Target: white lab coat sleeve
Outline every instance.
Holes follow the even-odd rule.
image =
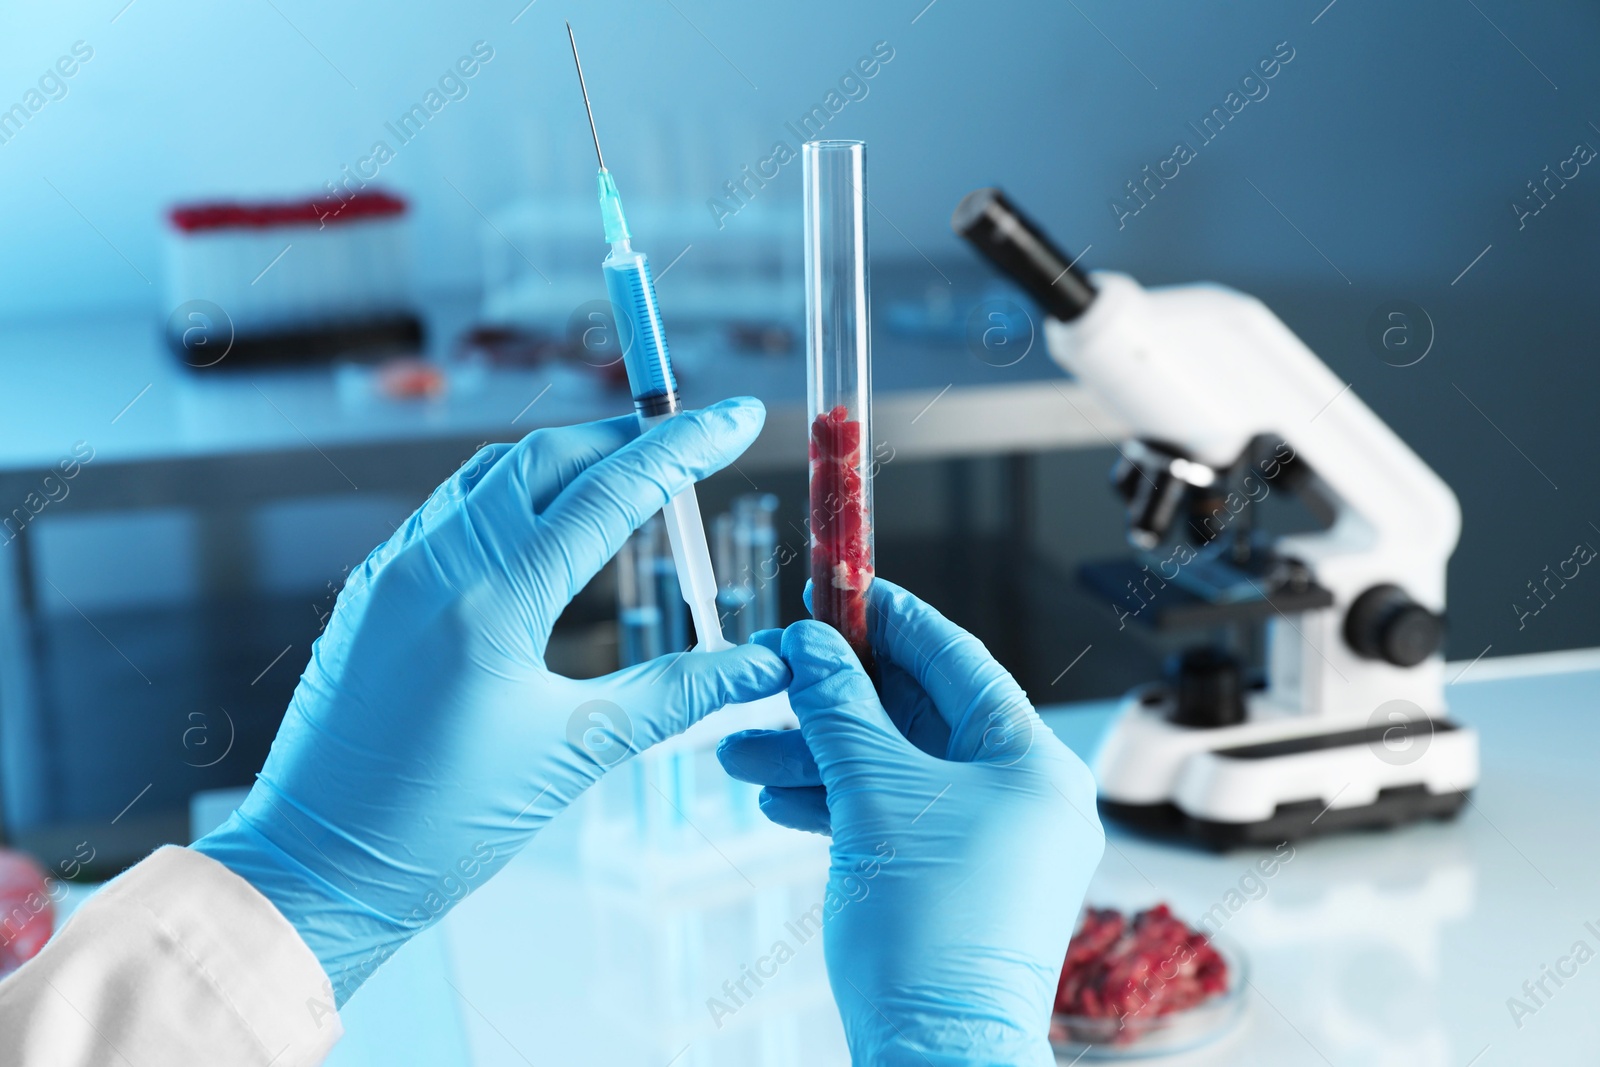
[[[282,914],[246,881],[212,858],[185,848],[167,846],[111,882],[85,902],[39,954],[0,984],[0,1067],[170,1067],[176,1065],[300,1067],[320,1063],[342,1032],[328,981],[317,959]]]

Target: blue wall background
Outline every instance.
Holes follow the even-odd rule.
[[[828,128],[872,144],[874,200],[893,224],[876,238],[877,257],[960,256],[945,227],[951,205],[971,186],[1001,180],[1070,246],[1094,245],[1093,261],[1154,279],[1198,276],[1315,284],[1447,282],[1492,242],[1472,281],[1487,292],[1533,278],[1566,279],[1589,269],[1599,175],[1583,174],[1520,233],[1509,203],[1581,138],[1598,144],[1597,8],[1576,2],[1520,5],[1501,0],[1427,0],[1397,6],[1354,0],[1175,5],[1097,0],[979,5],[966,0],[760,5],[711,0],[433,4],[251,0],[241,4],[103,0],[92,3],[10,6],[0,18],[0,108],[11,106],[80,39],[94,55],[0,152],[0,316],[159,303],[161,212],[173,199],[213,194],[281,194],[313,190],[351,164],[477,40],[492,46],[495,57],[383,172],[383,181],[415,198],[422,279],[436,286],[472,286],[478,278],[477,213],[447,181],[486,212],[523,193],[587,187],[587,137],[561,23],[571,17],[584,44],[601,129],[625,187],[657,180],[661,136],[684,140],[694,160],[674,179],[682,196],[704,202],[744,163],[753,163],[877,41],[887,41],[895,56]],[[1296,57],[1149,207],[1119,230],[1108,204],[1146,164],[1154,164],[1283,40]],[[787,167],[776,194],[794,194],[799,169]]]
[[[414,200],[419,281],[431,290],[470,290],[479,285],[482,217],[526,196],[587,206],[594,165],[562,22],[570,17],[580,33],[602,136],[625,192],[706,205],[745,164],[755,165],[873,49],[894,55],[827,124],[826,134],[870,142],[873,255],[938,279],[928,261],[979,272],[946,225],[951,206],[975,185],[998,182],[1088,264],[1131,271],[1149,284],[1210,277],[1262,295],[1462,496],[1466,527],[1452,569],[1453,657],[1600,644],[1600,601],[1581,584],[1528,626],[1517,625],[1529,582],[1600,532],[1593,406],[1600,379],[1593,353],[1600,168],[1589,162],[1534,216],[1528,183],[1571,158],[1578,142],[1600,147],[1600,8],[1577,2],[1518,5],[1505,0],[1306,0],[1185,5],[1077,0],[980,5],[964,0],[736,4],[723,0],[511,0],[457,5],[256,0],[228,5],[148,0],[10,7],[0,18],[0,119],[80,40],[94,55],[0,146],[0,319],[137,308],[161,317],[163,209],[179,198],[313,194],[388,140],[397,151],[379,179]],[[1363,339],[1374,309],[1399,297],[1425,306],[1439,331],[1434,353],[1414,368],[1389,367]],[[480,42],[494,54],[408,145],[387,129]],[[1181,140],[1197,153],[1135,216],[1117,218],[1129,182],[1168,158]],[[1234,93],[1254,97],[1209,144],[1192,129]],[[733,238],[742,220],[698,211],[697,247]],[[760,196],[797,199],[798,164],[789,164]],[[1293,52],[1269,82],[1241,84],[1265,57]],[[1072,483],[1060,495],[1104,501],[1103,488]],[[1058,530],[1065,555],[1078,551],[1074,522]],[[347,523],[357,544],[371,524]]]

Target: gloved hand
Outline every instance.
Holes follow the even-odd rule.
[[[448,481],[351,575],[303,674],[263,770],[238,812],[194,846],[250,880],[292,922],[328,972],[339,1004],[392,952],[502,867],[549,820],[620,759],[681,731],[724,704],[754,700],[783,690],[789,673],[773,650],[752,646],[714,653],[689,653],[582,682],[555,675],[543,663],[546,642],[557,616],[639,525],[681,489],[732,462],[759,433],[765,410],[747,398],[680,415],[639,435],[635,417],[534,432],[517,444],[490,446]]]
[[[876,578],[869,591],[869,630],[881,680],[882,700],[842,637],[814,620],[757,635],[756,641],[779,650],[794,675],[789,692],[799,731],[744,731],[725,738],[718,754],[731,776],[764,785],[761,807],[777,823],[833,835],[823,940],[831,984],[855,1063],[879,1065],[1053,1064],[1047,1036],[1053,997],[1077,913],[1103,847],[1091,773],[1039,720],[1019,686],[976,639],[891,582]]]

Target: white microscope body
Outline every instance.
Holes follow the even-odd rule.
[[[1273,549],[1306,564],[1318,583],[1333,594],[1333,606],[1268,621],[1267,689],[1247,694],[1245,722],[1207,729],[1174,725],[1146,692],[1129,696],[1098,757],[1096,771],[1103,799],[1124,807],[1170,803],[1192,819],[1228,824],[1268,823],[1283,803],[1318,801],[1317,822],[1378,804],[1381,791],[1420,786],[1446,799],[1475,787],[1478,771],[1476,735],[1446,721],[1442,654],[1408,667],[1360,654],[1344,637],[1349,607],[1369,588],[1396,584],[1418,605],[1439,616],[1445,609],[1445,568],[1459,536],[1460,510],[1453,492],[1260,301],[1222,287],[1202,285],[1147,291],[1123,276],[1097,274],[1098,297],[1079,318],[1048,321],[1044,333],[1052,358],[1091,388],[1139,437],[1177,444],[1192,459],[1219,471],[1236,463],[1250,441],[1263,434],[1282,438],[1313,473],[1316,492],[1335,504],[1335,519],[1326,530],[1280,538]],[[1290,749],[1277,757],[1234,758],[1218,752],[1293,738],[1326,737],[1361,731],[1354,743]],[[1393,730],[1415,708],[1428,718],[1425,731],[1398,737]]]
[[[1274,315],[1255,298],[1212,284],[1149,290],[1116,273],[1085,276],[996,190],[979,190],[964,200],[952,221],[954,228],[1041,302],[1050,316],[1043,331],[1052,358],[1089,388],[1132,430],[1120,486],[1130,501],[1130,540],[1148,551],[1183,529],[1182,499],[1246,463],[1256,441],[1279,440],[1300,467],[1297,490],[1332,519],[1322,530],[1277,537],[1270,555],[1298,569],[1315,596],[1285,610],[1254,580],[1266,621],[1265,688],[1236,691],[1231,712],[1202,723],[1178,713],[1178,692],[1162,684],[1138,688],[1126,697],[1095,763],[1102,808],[1108,815],[1219,846],[1266,844],[1332,830],[1454,815],[1478,779],[1477,734],[1447,720],[1442,634],[1447,563],[1460,535],[1460,508],[1450,488]],[[1157,573],[1155,597],[1193,553]]]

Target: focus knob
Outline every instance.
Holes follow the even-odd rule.
[[[1424,661],[1441,648],[1444,634],[1444,619],[1414,601],[1396,585],[1384,584],[1370,588],[1361,594],[1350,607],[1344,626],[1346,642],[1362,657],[1380,659],[1401,667],[1412,667]]]

